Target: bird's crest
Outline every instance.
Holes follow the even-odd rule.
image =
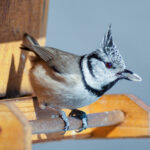
[[[111,61],[113,64],[117,65],[117,67],[125,67],[125,64],[123,59],[118,49],[117,49],[115,44],[114,44],[112,35],[111,30],[111,26],[110,24],[108,31],[105,35],[103,39],[101,44],[101,48],[100,48]]]

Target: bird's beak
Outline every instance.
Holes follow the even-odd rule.
[[[129,70],[126,69],[122,72],[121,72],[120,76],[121,74],[122,78],[132,81],[142,81],[142,78],[138,75]]]

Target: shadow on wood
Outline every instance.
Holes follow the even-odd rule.
[[[1,99],[5,98],[9,98],[32,94],[32,89],[29,81],[28,72],[31,66],[29,61],[27,57],[27,52],[25,52],[21,51],[19,47],[20,47],[22,41],[22,37],[25,32],[26,32],[32,35],[38,40],[39,40],[40,44],[44,45],[45,41],[46,27],[48,10],[48,6],[49,0],[28,0],[30,1],[24,0],[2,0],[4,1],[0,1],[0,34],[1,32],[0,41],[0,67],[2,71],[0,73],[0,95]]]
[[[6,95],[5,96],[0,98],[1,99],[11,98],[16,97],[20,97],[21,95],[20,90],[22,78],[25,67],[25,65],[27,58],[27,54],[28,56],[27,52],[21,51],[20,56],[18,69],[15,68],[14,56],[12,55],[11,65],[10,68],[8,80],[6,91]]]
[[[114,126],[100,127],[98,127],[94,130],[93,131],[91,135],[93,137],[95,137],[95,133],[100,133],[100,136],[103,138],[107,138],[107,137],[117,126],[114,125]],[[99,138],[100,138],[100,137],[99,136]]]

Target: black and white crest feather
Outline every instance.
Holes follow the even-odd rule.
[[[118,49],[117,49],[115,44],[114,43],[111,31],[111,26],[110,24],[108,31],[104,37],[101,44],[100,50],[105,53],[105,54],[110,60],[113,64],[115,66],[118,68],[118,67],[121,68],[125,68],[125,64],[123,59]]]

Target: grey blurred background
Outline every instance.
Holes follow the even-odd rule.
[[[106,32],[109,24],[112,24],[112,30],[114,41],[124,58],[126,63],[127,67],[138,74],[143,78],[143,82],[135,82],[121,81],[112,88],[108,93],[131,93],[137,96],[141,99],[147,104],[150,105],[150,92],[149,88],[150,80],[150,39],[150,1],[148,0],[90,0],[50,0],[50,1],[47,30],[47,46],[58,48],[63,50],[77,54],[83,54],[88,53],[94,50],[99,47],[101,41],[103,36]],[[134,149],[139,150],[143,149],[148,150],[150,149],[150,139],[116,139],[114,140],[75,140],[63,141],[40,144],[33,145],[33,150],[48,150],[52,149],[59,150],[64,150],[69,149],[73,150],[82,149],[89,150],[93,149],[96,150],[102,149],[103,150],[132,150]]]

